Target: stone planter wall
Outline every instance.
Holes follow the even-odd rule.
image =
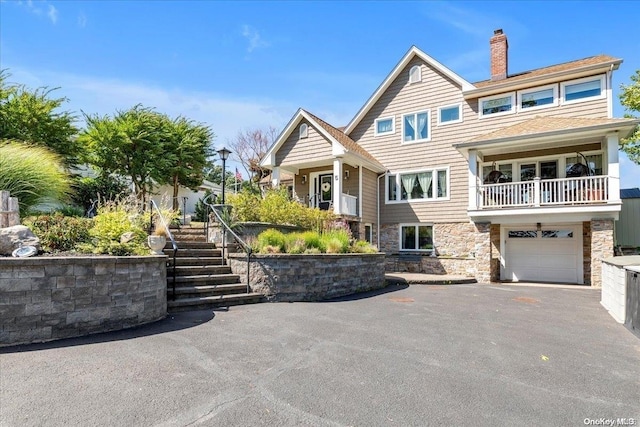
[[[166,255],[137,257],[61,257],[0,258],[0,346],[46,341],[126,328],[160,320],[166,316],[167,308]]]
[[[328,254],[312,255],[262,254],[252,255],[250,269],[250,284],[252,291],[262,293],[269,301],[317,301],[383,288],[385,284],[384,269],[386,256],[382,253],[374,254]],[[229,263],[234,274],[239,274],[242,281],[246,284],[247,276],[246,254],[229,254]]]

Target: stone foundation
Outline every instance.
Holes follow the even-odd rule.
[[[0,258],[0,346],[46,341],[122,329],[160,320],[166,316],[167,309],[166,256],[124,257],[58,257]]]
[[[383,288],[385,284],[384,269],[384,254],[377,253],[373,254],[321,254],[317,255],[307,254],[298,255],[280,254],[252,254],[249,277],[251,290],[263,294],[269,301],[317,301]],[[229,254],[229,264],[234,274],[238,274],[245,285],[247,278],[246,254]]]

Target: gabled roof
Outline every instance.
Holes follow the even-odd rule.
[[[260,163],[261,167],[273,167],[275,164],[275,154],[289,137],[303,118],[312,124],[319,132],[333,144],[337,144],[345,154],[351,154],[363,160],[376,170],[385,170],[383,165],[369,153],[340,130],[314,115],[300,108],[292,118],[279,136],[264,156]]]
[[[377,89],[346,127],[345,126],[344,134],[350,134],[357,125],[388,88],[412,59],[417,56],[434,69],[446,76],[453,81],[460,85],[463,91],[476,89],[473,85],[436,60],[425,53],[415,46],[412,46]]]
[[[499,91],[506,90],[512,86],[517,85],[524,85],[530,82],[535,82],[540,80],[551,79],[567,78],[572,75],[578,75],[582,73],[591,74],[599,71],[603,72],[612,69],[617,69],[622,62],[622,59],[613,57],[608,55],[598,55],[590,57],[545,67],[510,75],[506,79],[498,80],[485,80],[474,83],[475,88],[465,92],[465,98],[480,96],[487,94],[492,91]]]
[[[535,135],[590,128],[616,129],[620,127],[629,127],[632,129],[640,120],[612,118],[593,118],[571,117],[537,116],[537,117],[479,136],[469,141],[474,142],[491,141],[507,139],[514,137],[521,137],[529,135]]]
[[[323,128],[344,147],[347,151],[355,153],[371,161],[379,164],[378,160],[376,159],[362,147],[354,141],[341,130],[329,124],[311,113],[304,111],[319,125]]]

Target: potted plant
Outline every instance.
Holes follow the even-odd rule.
[[[159,221],[156,226],[152,234],[148,236],[148,245],[152,251],[153,254],[159,255],[163,255],[163,250],[166,244],[167,231],[164,224]]]

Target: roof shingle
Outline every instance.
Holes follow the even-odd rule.
[[[592,65],[603,64],[613,62],[622,61],[621,59],[606,55],[598,55],[590,57],[546,67],[536,69],[510,75],[506,79],[494,81],[490,80],[479,81],[473,84],[477,88],[486,88],[494,85],[520,81],[525,79],[543,76],[561,72],[573,70]]]
[[[616,123],[625,124],[633,122],[633,119],[607,118],[557,117],[548,116],[540,116],[479,136],[469,141],[470,142],[488,141],[505,138],[552,132],[570,129],[575,129]]]

